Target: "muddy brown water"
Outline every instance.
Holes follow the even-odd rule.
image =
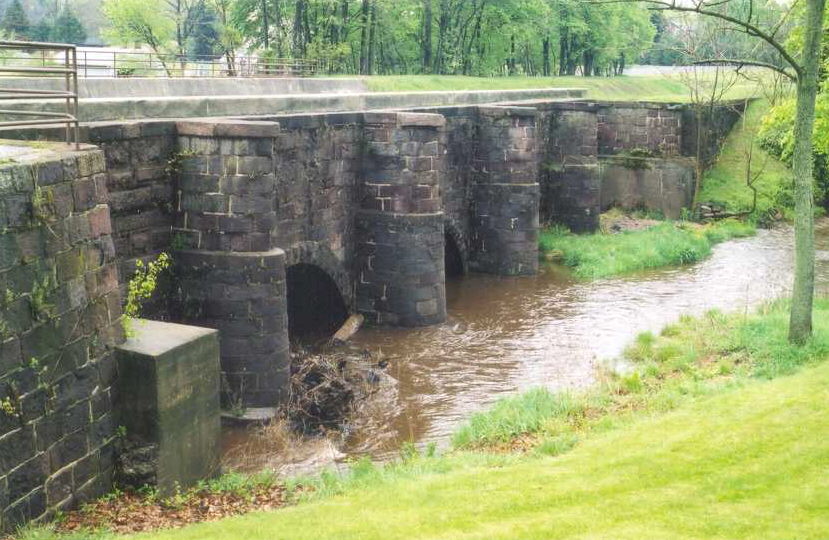
[[[789,227],[760,231],[755,237],[730,241],[716,246],[711,257],[695,265],[585,283],[574,280],[563,267],[546,265],[538,276],[517,278],[471,275],[446,283],[449,317],[444,325],[415,329],[364,328],[349,346],[356,354],[368,349],[374,358],[388,359],[392,387],[379,391],[380,396],[362,408],[342,435],[322,449],[318,440],[300,458],[312,466],[354,455],[368,455],[380,459],[395,455],[403,442],[446,444],[452,432],[465,419],[503,396],[536,386],[558,389],[583,388],[595,382],[597,364],[617,357],[640,331],[657,331],[683,314],[699,314],[711,309],[748,311],[764,302],[786,295],[791,286],[793,233]],[[829,293],[829,219],[818,223],[818,287],[821,294]],[[247,466],[276,466],[284,460],[260,443],[252,452],[259,454]],[[224,447],[229,452],[247,440],[247,432],[226,429]]]

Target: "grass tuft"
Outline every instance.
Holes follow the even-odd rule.
[[[574,275],[581,279],[597,279],[650,269],[695,263],[710,255],[713,245],[731,238],[749,236],[755,233],[754,226],[735,220],[725,220],[703,226],[684,222],[665,222],[644,230],[627,231],[614,234],[597,233],[584,235],[574,235],[557,228],[545,229],[540,236],[540,248],[543,253],[555,253],[564,265],[572,268]]]

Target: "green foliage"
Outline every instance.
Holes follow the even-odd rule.
[[[0,22],[0,28],[7,33],[12,35],[17,39],[26,39],[30,31],[30,22],[22,5],[20,0],[12,0],[6,9],[3,19]]]
[[[55,307],[51,302],[51,295],[57,286],[56,279],[52,273],[47,273],[35,281],[31,292],[29,296],[30,307],[32,315],[35,320],[43,322],[48,320],[55,316]]]
[[[127,297],[124,309],[124,320],[125,330],[129,333],[129,324],[131,320],[139,317],[143,303],[152,297],[157,287],[159,276],[168,269],[171,263],[171,257],[166,253],[161,252],[156,259],[146,264],[140,260],[136,260],[136,270],[127,287]]]
[[[16,402],[10,397],[8,396],[0,400],[0,412],[8,416],[13,417],[18,417],[19,413]]]
[[[82,44],[86,42],[87,36],[85,28],[72,9],[67,6],[65,6],[56,18],[49,35],[49,39],[55,42],[63,43]]]
[[[724,220],[707,225],[679,222],[666,222],[644,230],[629,231],[613,234],[598,233],[583,235],[574,235],[555,228],[543,230],[540,236],[540,248],[543,253],[555,253],[564,265],[571,267],[576,276],[583,279],[596,279],[643,270],[697,262],[710,254],[713,245],[730,238],[748,236],[754,233],[754,226],[734,220]]]
[[[654,32],[647,9],[637,5],[601,5],[572,0],[505,0],[497,2],[482,0],[444,0],[425,3],[421,0],[363,0],[350,4],[332,0],[308,0],[301,2],[283,2],[276,0],[238,0],[231,6],[229,26],[238,30],[242,38],[256,47],[273,50],[278,57],[303,57],[321,60],[324,67],[333,72],[372,74],[379,73],[426,73],[480,75],[530,75],[575,74],[577,69],[587,75],[619,74],[626,63],[632,63],[651,42]]]
[[[791,166],[794,147],[794,134],[795,98],[788,98],[772,108],[764,118],[759,134],[759,141],[761,145],[767,152],[787,165]],[[829,200],[829,88],[824,81],[817,97],[816,104],[814,133],[815,183],[815,197],[818,204],[826,204]],[[791,197],[791,187],[787,186],[788,197]]]
[[[104,36],[114,43],[126,45],[147,44],[155,53],[160,54],[169,51],[175,35],[175,22],[167,10],[168,4],[163,0],[104,0],[102,10],[108,21],[109,25],[104,31]]]

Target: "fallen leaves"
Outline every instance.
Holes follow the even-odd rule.
[[[128,492],[89,503],[78,510],[67,513],[57,526],[59,532],[106,529],[119,534],[133,533],[170,528],[177,528],[193,523],[217,520],[254,511],[271,510],[287,505],[286,489],[281,483],[253,487],[243,492],[194,491],[180,497],[162,499],[133,492]]]

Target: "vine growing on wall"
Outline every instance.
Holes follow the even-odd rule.
[[[136,261],[136,270],[127,287],[127,298],[124,308],[123,327],[128,336],[132,335],[131,322],[140,316],[143,304],[152,297],[157,287],[159,276],[170,267],[172,259],[167,253],[161,252],[156,259],[146,264],[140,260]]]

